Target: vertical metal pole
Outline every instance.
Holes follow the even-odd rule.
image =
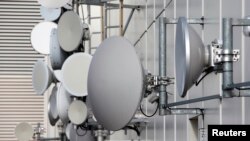
[[[120,0],[120,7],[119,5],[120,13],[120,36],[123,36],[123,11],[124,13],[123,9],[124,11],[123,4],[123,0]]]
[[[233,93],[232,88],[228,88],[229,85],[233,84],[233,62],[224,62],[223,65],[223,85],[222,83],[223,91],[223,97],[233,97]],[[231,18],[223,18],[223,49],[226,50],[233,50],[233,29],[232,25],[233,19]]]
[[[166,77],[166,52],[167,54],[166,47],[166,27],[165,18],[161,17],[159,20],[159,76],[162,77]],[[165,115],[166,113],[167,99],[166,86],[162,85],[160,85],[159,92],[159,115]]]
[[[89,5],[87,5],[88,17],[88,22],[90,26],[91,24],[91,6]],[[90,55],[92,51],[91,50],[91,38],[90,36],[89,43],[89,51],[88,49],[89,53]],[[92,31],[91,30],[91,32],[92,32]]]
[[[106,24],[108,24],[107,19],[108,21],[107,16],[108,14],[107,13],[108,9],[107,11],[107,3],[104,3],[103,15],[104,25],[104,39],[108,38],[107,37],[107,29],[108,25]]]

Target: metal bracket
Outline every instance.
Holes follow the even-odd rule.
[[[209,65],[213,67],[216,66],[223,64],[221,63],[230,62],[235,62],[239,60],[240,58],[240,51],[238,50],[234,50],[222,49],[222,41],[218,40],[214,40],[211,44],[211,45],[208,46],[209,54],[210,54],[209,61]]]
[[[232,89],[245,90],[250,90],[250,82],[242,82],[244,83],[240,83],[232,84],[225,88],[228,89]]]
[[[170,111],[170,115],[187,115],[188,113],[188,115],[192,114],[197,115],[203,115],[203,109],[195,108],[171,108]]]

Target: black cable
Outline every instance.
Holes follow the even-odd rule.
[[[85,129],[87,128],[80,126],[78,128],[77,126],[76,133],[78,136],[85,136],[87,134],[88,130]],[[85,131],[83,134],[79,134],[78,129],[80,128]]]
[[[212,67],[210,67],[208,68],[202,72],[206,72],[205,73],[200,79],[195,82],[195,85],[198,86],[203,79],[209,74],[214,71],[214,68]]]
[[[152,117],[157,113],[159,106],[158,102],[157,105],[155,112],[151,115],[148,115],[144,113],[142,109],[142,105],[140,105],[140,110],[143,115],[147,117]]]
[[[134,126],[126,126],[125,128],[133,130],[137,133],[138,136],[140,136],[140,132],[138,128],[136,126],[132,127]]]

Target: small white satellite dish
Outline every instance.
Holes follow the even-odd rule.
[[[57,97],[57,105],[58,113],[59,117],[64,124],[68,123],[69,122],[68,111],[69,106],[72,101],[72,97],[71,99],[70,95],[65,89],[62,85],[63,84],[59,84],[58,88]]]
[[[51,34],[53,29],[57,29],[57,24],[56,24],[52,22],[42,22],[38,24],[33,28],[33,29],[31,33],[31,43],[34,49],[38,52],[42,54],[49,54],[50,47],[51,41]]]
[[[49,121],[52,126],[54,126],[59,119],[57,108],[57,93],[58,89],[57,86],[54,86],[52,90],[51,94],[49,98],[48,105],[48,115]]]
[[[15,130],[15,134],[16,138],[20,141],[29,141],[32,137],[34,133],[34,131],[31,125],[25,122],[21,122],[23,123],[19,123],[16,127]]]
[[[50,85],[54,79],[53,78],[53,74],[51,70],[49,68],[42,60],[38,60],[35,64],[32,72],[32,84],[34,91],[35,89],[36,94],[41,95],[45,94],[44,93]]]
[[[71,95],[79,97],[82,97],[87,95],[87,80],[90,62],[91,62],[92,56],[86,53],[76,53],[67,58],[62,67],[62,82],[65,88]]]
[[[69,107],[68,112],[68,116],[71,122],[76,125],[80,125],[84,123],[86,120],[88,116],[88,111],[87,107],[85,103],[79,100],[76,100],[72,102]]]
[[[141,101],[142,97],[144,93],[144,77],[145,79],[144,71],[135,50],[133,45],[129,41],[122,37],[112,37],[103,41],[95,53],[92,59],[89,70],[88,79],[88,94],[93,112],[99,124],[101,124],[105,129],[115,131],[120,129],[127,125],[131,121],[135,114]]]
[[[45,7],[50,8],[59,8],[67,4],[70,0],[38,0],[38,3]]]
[[[83,33],[83,24],[79,16],[75,12],[71,11],[66,11],[61,17],[58,24],[58,37],[59,43],[63,50],[67,52],[71,52],[77,50],[82,41]]]
[[[42,17],[43,17],[45,21],[53,21],[57,20],[60,16],[62,12],[61,8],[49,8],[42,6],[40,8],[40,13]]]

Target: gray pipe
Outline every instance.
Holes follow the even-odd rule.
[[[167,65],[166,60],[166,56],[167,52],[166,47],[166,27],[165,18],[161,17],[159,20],[159,76],[162,77],[166,77],[166,69]],[[159,90],[159,115],[165,115],[166,113],[167,99],[166,86],[162,85],[160,85]]]
[[[223,97],[228,98],[233,97],[233,93],[232,88],[229,88],[227,87],[233,84],[233,62],[224,62],[223,65],[223,85],[222,83],[223,91]],[[233,19],[231,18],[223,18],[223,49],[226,50],[233,50],[233,26],[232,28]]]

